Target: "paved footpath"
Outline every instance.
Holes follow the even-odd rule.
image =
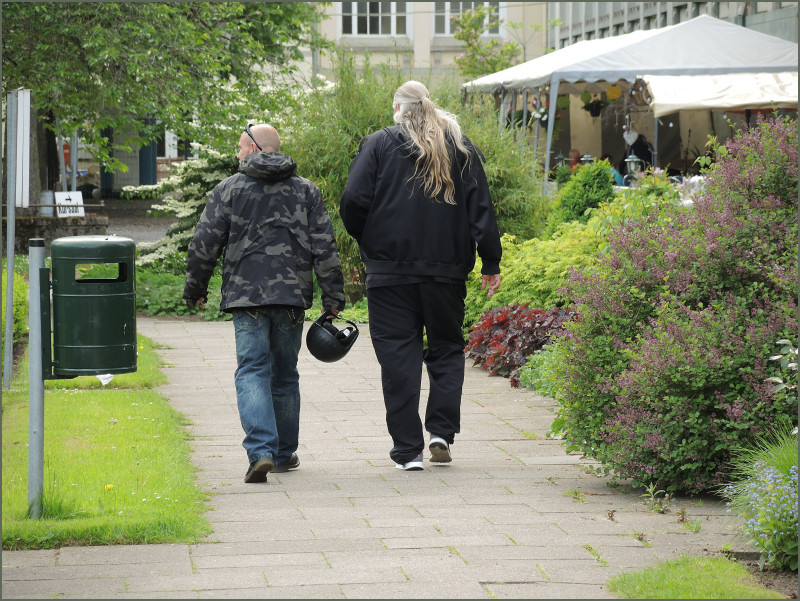
[[[446,465],[428,464],[423,472],[398,471],[387,455],[391,444],[385,426],[379,371],[365,325],[353,350],[337,364],[318,363],[303,347],[299,363],[302,395],[300,469],[270,476],[267,484],[244,484],[246,464],[233,384],[235,357],[232,324],[139,318],[138,332],[167,347],[160,351],[169,383],[159,390],[191,421],[193,460],[199,470],[199,483],[210,495],[212,534],[197,544],[61,548],[57,550],[4,552],[2,556],[2,598],[562,598],[612,598],[604,583],[616,573],[643,568],[684,553],[714,553],[727,544],[746,550],[732,534],[736,524],[718,500],[673,499],[666,514],[648,511],[638,494],[609,486],[610,480],[591,475],[588,462],[566,452],[559,441],[545,438],[553,416],[553,402],[523,389],[512,389],[506,379],[492,376],[468,362],[462,405],[462,431],[452,448],[454,461]],[[682,506],[690,523],[699,520],[700,531],[692,534],[677,519]]]

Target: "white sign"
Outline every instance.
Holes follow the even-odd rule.
[[[84,210],[82,194],[79,190],[74,192],[55,192],[55,197],[57,217],[61,218],[66,217],[84,217]]]
[[[15,187],[14,191],[16,207],[29,208],[30,129],[31,90],[20,88],[9,93],[9,102],[14,103],[16,111],[15,123],[9,125],[10,137],[14,137],[14,147],[8,151],[13,154],[14,158],[9,167],[16,166],[15,175]]]

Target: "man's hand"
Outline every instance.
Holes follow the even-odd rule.
[[[335,317],[339,314],[340,310],[330,307],[323,307],[321,311],[322,311],[322,313],[328,312],[332,314],[330,318],[328,319],[332,319]]]
[[[495,294],[499,288],[501,280],[501,276],[498,272],[498,274],[482,275],[481,282],[481,289],[483,290],[488,288],[487,294],[487,298],[491,298]]]
[[[207,297],[202,297],[197,299],[185,299],[188,308],[193,309],[197,307],[202,310],[206,307]]]

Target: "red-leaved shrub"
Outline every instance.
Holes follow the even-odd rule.
[[[563,334],[563,324],[572,318],[575,312],[568,308],[556,308],[550,309],[530,308],[525,304],[515,304],[495,308],[485,312],[478,322],[471,328],[468,343],[464,351],[475,360],[473,365],[480,365],[492,375],[508,376],[512,387],[519,387],[519,368],[525,365],[529,356],[535,351],[539,350],[553,338]]]

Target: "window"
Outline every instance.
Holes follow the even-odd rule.
[[[499,2],[435,2],[434,33],[437,35],[453,35],[455,32],[455,27],[452,20],[455,17],[459,17],[464,11],[473,9],[477,6],[483,5],[489,8],[491,15],[497,17],[499,14]],[[485,30],[489,34],[499,34],[499,25]]]
[[[406,2],[342,2],[342,34],[347,35],[406,35]]]

